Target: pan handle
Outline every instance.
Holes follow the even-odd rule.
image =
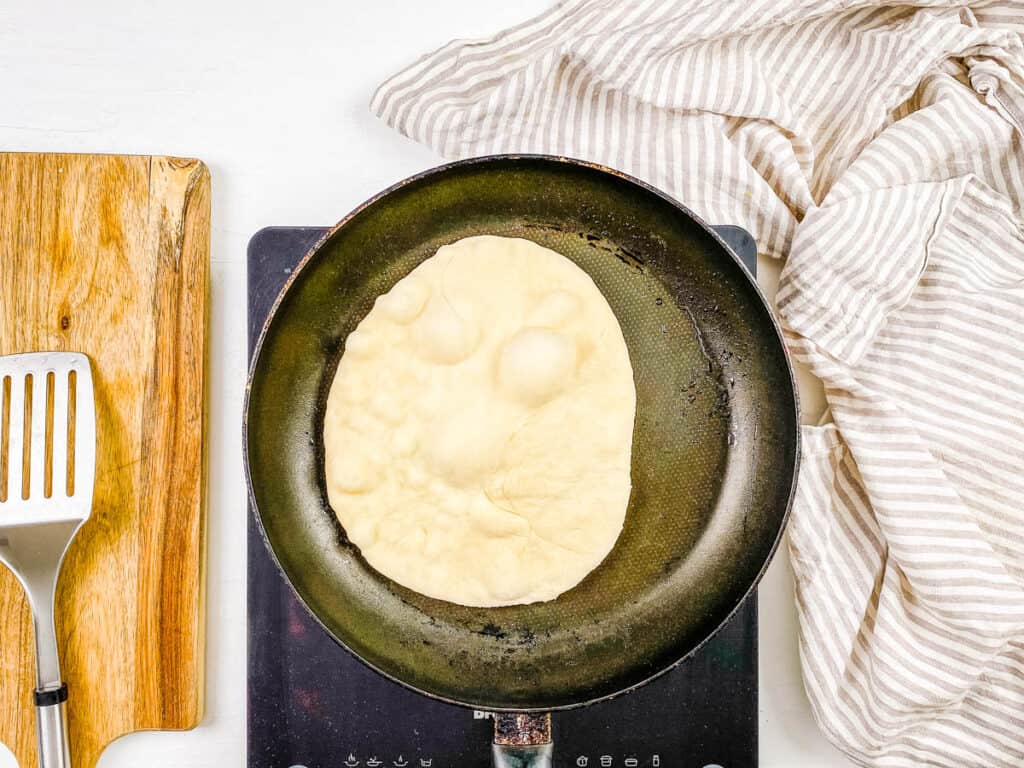
[[[493,768],[553,768],[553,743],[551,735],[551,714],[494,713],[494,738],[492,746]]]

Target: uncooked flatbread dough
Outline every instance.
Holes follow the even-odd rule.
[[[550,600],[579,583],[610,552],[621,531],[629,498],[635,391],[627,349],[616,316],[589,276],[562,255],[524,239],[480,235],[443,247],[381,297],[348,339],[327,402],[324,437],[328,498],[347,534],[375,569],[402,585],[429,596],[469,606],[498,606]]]

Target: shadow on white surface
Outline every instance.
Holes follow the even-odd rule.
[[[785,537],[759,586],[759,682],[760,768],[845,768],[854,765],[827,741],[815,724],[803,685],[798,651],[798,624],[794,593],[793,576],[788,549],[788,537]],[[825,409],[826,401],[821,382],[802,366],[797,364],[795,370],[801,402],[801,420],[803,424],[817,424]],[[782,263],[775,259],[758,257],[758,283],[774,306]]]
[[[759,680],[760,768],[846,768],[854,765],[827,741],[815,724],[802,682],[797,639],[797,618],[793,592],[793,576],[788,550],[788,543],[785,539],[759,586]]]

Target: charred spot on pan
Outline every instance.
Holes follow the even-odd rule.
[[[536,637],[533,631],[528,628],[523,628],[518,633],[518,643],[521,645],[532,645],[536,644]]]
[[[615,257],[624,264],[634,269],[641,274],[645,271],[643,267],[644,262],[629,254],[621,249],[614,253]]]
[[[665,575],[672,573],[678,566],[682,558],[678,556],[668,558],[662,567],[662,573]]]
[[[340,359],[340,354],[343,350],[343,346],[346,335],[339,334],[332,335],[321,337],[319,345],[321,351],[330,359],[336,358]]]
[[[646,264],[645,260],[635,253],[625,248],[619,248],[621,253],[633,263],[639,266],[643,266]]]
[[[453,667],[465,665],[468,659],[468,651],[464,650],[460,650],[459,652],[449,655],[447,659],[448,666]]]
[[[645,272],[646,261],[631,250],[618,246],[599,235],[579,232],[578,236],[583,239],[588,247],[611,254],[622,263],[642,274]],[[658,304],[662,303],[660,298]]]
[[[731,411],[731,398],[730,389],[724,380],[724,376],[719,368],[716,372],[715,382],[716,386],[716,396],[708,413],[708,416],[713,418],[727,414]]]
[[[527,229],[548,230],[552,230],[560,232],[564,232],[565,230],[562,226],[556,223],[544,222],[523,222],[517,226]],[[580,237],[583,237],[582,233],[580,233]]]
[[[503,630],[500,626],[490,622],[487,622],[478,633],[478,634],[501,640],[507,638],[507,632]]]
[[[695,402],[699,393],[699,383],[695,375],[692,375],[689,382],[681,389],[686,398],[687,402],[691,404]]]

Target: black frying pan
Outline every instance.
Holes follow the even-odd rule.
[[[457,162],[403,181],[349,214],[306,256],[276,301],[256,347],[247,394],[244,438],[250,491],[269,548],[301,600],[337,641],[377,671],[428,696],[498,713],[539,713],[591,703],[630,690],[667,670],[697,649],[726,621],[758,581],[778,543],[793,493],[799,449],[797,392],[778,328],[754,282],[716,234],[687,210],[661,193],[622,174],[578,161],[544,156],[502,156]],[[604,562],[574,589],[547,603],[491,609],[469,608],[421,596],[374,572],[346,537],[325,499],[321,437],[323,405],[347,336],[370,309],[374,300],[444,244],[479,233],[524,237],[560,252],[591,275],[620,321],[634,370],[637,398],[630,502],[622,535]],[[497,717],[497,743],[549,743],[546,717]],[[551,758],[550,747],[495,748],[499,764],[542,765]]]

